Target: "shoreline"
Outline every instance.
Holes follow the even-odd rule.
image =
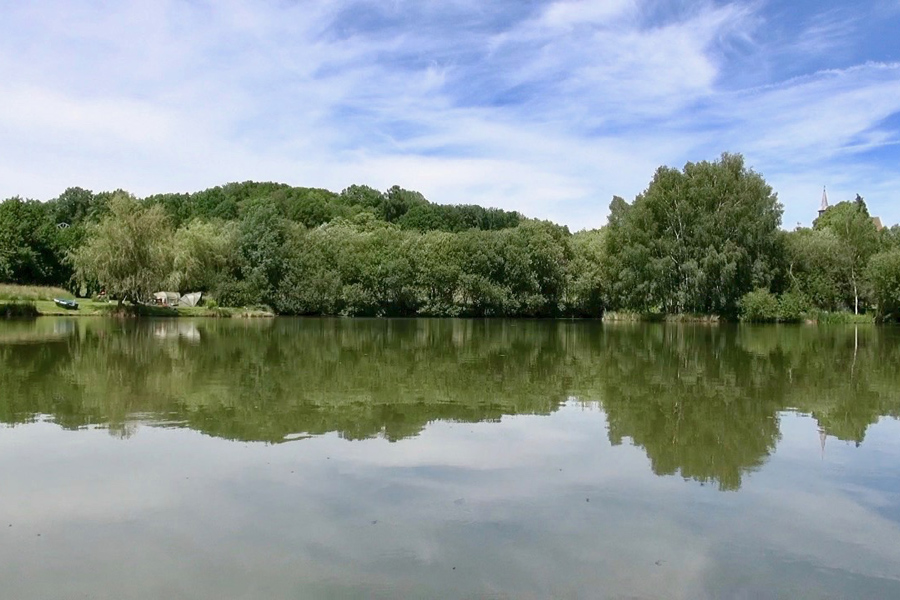
[[[256,307],[244,307],[240,308],[224,307],[209,308],[205,307],[183,307],[179,309],[158,306],[138,305],[124,305],[121,309],[114,303],[102,303],[89,300],[79,301],[79,308],[74,310],[60,308],[54,302],[45,300],[10,300],[0,302],[0,317],[13,318],[38,318],[42,317],[113,318],[275,318],[275,313],[267,309]]]

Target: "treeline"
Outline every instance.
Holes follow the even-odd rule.
[[[0,204],[0,282],[65,286],[85,294],[103,289],[121,300],[143,301],[155,290],[202,291],[223,306],[269,305],[281,314],[399,316],[600,316],[606,311],[659,315],[692,314],[756,321],[798,321],[825,312],[859,312],[891,320],[900,316],[900,229],[877,229],[861,196],[828,209],[809,230],[781,231],[782,207],[770,186],[737,155],[723,154],[718,160],[689,163],[681,170],[661,166],[645,191],[629,203],[617,197],[612,201],[607,227],[571,234],[567,228],[499,209],[432,204],[419,193],[395,187],[383,192],[364,186],[352,186],[340,192],[270,183],[231,184],[191,194],[167,194],[138,199],[122,191],[95,194],[75,187],[46,203],[11,198]]]

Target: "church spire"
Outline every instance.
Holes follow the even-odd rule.
[[[819,433],[820,444],[821,452],[821,457],[824,461],[825,448],[827,435],[825,431],[822,427],[819,427],[818,433]]]
[[[826,189],[823,185],[823,192],[822,197],[821,206],[818,212],[819,216],[821,217],[829,207]]]

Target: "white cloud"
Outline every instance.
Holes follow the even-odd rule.
[[[846,178],[848,186],[896,193],[895,179],[877,171],[864,155],[896,142],[896,131],[884,122],[900,110],[897,65],[874,63],[821,71],[748,89],[732,85],[733,53],[775,52],[761,35],[763,5],[700,3],[680,12],[645,0],[549,2],[530,13],[515,3],[486,6],[470,1],[381,3],[319,0],[287,5],[231,0],[217,3],[92,4],[16,5],[0,25],[0,172],[0,198],[16,194],[49,199],[71,184],[100,189],[123,187],[139,194],[199,189],[233,180],[262,179],[337,189],[354,182],[421,189],[432,201],[497,205],[578,227],[602,225],[611,195],[633,196],[646,186],[656,166],[715,157],[723,150],[743,152],[757,169],[784,186],[790,226],[803,182]],[[810,26],[830,31],[842,24],[826,14]]]

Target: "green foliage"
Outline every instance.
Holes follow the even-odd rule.
[[[808,298],[812,305],[820,310],[833,311],[849,308],[848,300],[852,297],[852,288],[848,286],[851,270],[851,258],[842,240],[831,229],[800,229],[786,235],[786,244],[788,268],[788,276],[791,286]]]
[[[861,314],[856,314],[846,311],[833,312],[825,311],[817,311],[813,310],[808,315],[810,320],[821,325],[839,325],[862,324],[869,325],[874,323],[875,319],[873,313]]]
[[[86,285],[103,287],[111,297],[119,298],[120,304],[125,300],[135,302],[144,301],[161,286],[171,271],[171,245],[172,231],[164,211],[158,206],[143,207],[131,196],[119,194],[110,199],[109,212],[98,224],[89,225],[87,241],[71,255],[79,280]]]
[[[566,304],[568,308],[566,312],[578,317],[602,317],[605,307],[605,296],[607,285],[603,266],[605,259],[605,230],[592,230],[575,233],[571,238],[572,258],[567,273],[568,278]]]
[[[809,301],[801,292],[795,291],[787,291],[778,298],[778,321],[784,323],[798,323],[803,321],[809,308]]]
[[[394,186],[384,192],[356,184],[339,192],[267,182],[232,183],[190,194],[160,194],[138,201],[122,191],[97,193],[72,187],[46,204],[13,198],[0,204],[0,280],[20,284],[58,285],[89,295],[108,285],[112,294],[145,294],[153,288],[204,292],[224,306],[268,305],[282,314],[386,316],[424,315],[433,316],[601,317],[633,314],[661,320],[733,319],[743,315],[742,301],[752,290],[764,289],[777,297],[778,309],[752,304],[762,296],[749,296],[754,318],[799,322],[807,311],[832,312],[877,308],[881,319],[894,314],[890,279],[884,261],[867,268],[875,252],[900,248],[900,227],[877,232],[861,197],[832,207],[810,228],[787,233],[780,230],[781,205],[762,177],[745,166],[741,155],[724,154],[714,162],[688,163],[682,170],[660,167],[646,190],[630,204],[616,196],[611,203],[608,227],[571,234],[566,228],[496,208],[432,204],[420,193]],[[128,229],[114,230],[124,218],[134,227],[156,226],[158,241],[140,240],[132,253]],[[124,210],[121,197],[132,198]]]
[[[857,313],[866,300],[863,296],[865,283],[863,278],[869,259],[879,250],[881,238],[862,198],[858,194],[855,201],[842,202],[827,209],[814,223],[814,228],[819,231],[832,231],[840,242],[840,251],[845,256],[846,266],[843,272],[843,280],[847,304]]]
[[[777,297],[766,289],[758,289],[749,292],[742,297],[740,302],[741,312],[741,319],[746,322],[759,323],[772,323],[777,321],[779,316],[779,301]]]
[[[494,208],[485,208],[473,205],[442,205],[427,203],[419,203],[413,205],[397,222],[402,228],[416,230],[424,232],[431,231],[461,232],[470,229],[492,230],[493,231],[515,227],[521,222],[521,216],[517,213]]]
[[[237,234],[236,223],[219,223],[196,220],[174,232],[171,242],[172,254],[172,269],[167,279],[166,288],[180,292],[203,291],[214,289],[218,282],[227,277],[226,269],[230,266],[234,256]]]
[[[660,310],[669,314],[687,312],[737,315],[740,298],[756,287],[770,287],[782,262],[779,228],[782,209],[771,189],[760,175],[746,168],[740,155],[723,154],[717,162],[687,163],[682,171],[665,167],[658,169],[648,189],[629,206],[620,197],[613,200],[606,240],[607,272],[610,279],[610,304],[612,308],[628,308],[640,311]]]
[[[242,306],[267,303],[272,298],[282,278],[285,262],[285,245],[288,238],[289,224],[281,215],[274,201],[266,196],[248,201],[241,206],[241,219],[238,224],[236,238],[236,280],[232,300],[239,300],[231,305]],[[226,301],[221,295],[220,300]]]
[[[746,294],[741,300],[741,320],[750,323],[800,323],[806,318],[806,314],[809,309],[809,303],[802,293],[795,291],[790,291],[778,296],[763,288],[760,288]]]
[[[0,281],[10,283],[30,285],[48,285],[67,280],[71,274],[64,262],[65,254],[59,239],[60,232],[55,225],[51,207],[41,202],[14,197],[0,203]]]
[[[896,321],[900,320],[900,246],[874,255],[869,262],[866,275],[871,289],[872,299],[876,306],[877,319]]]
[[[39,286],[26,286],[18,285],[0,284],[0,300],[25,301],[33,302],[38,300],[51,301],[55,298],[59,298],[70,299],[72,296],[69,292],[63,289],[55,287]]]

